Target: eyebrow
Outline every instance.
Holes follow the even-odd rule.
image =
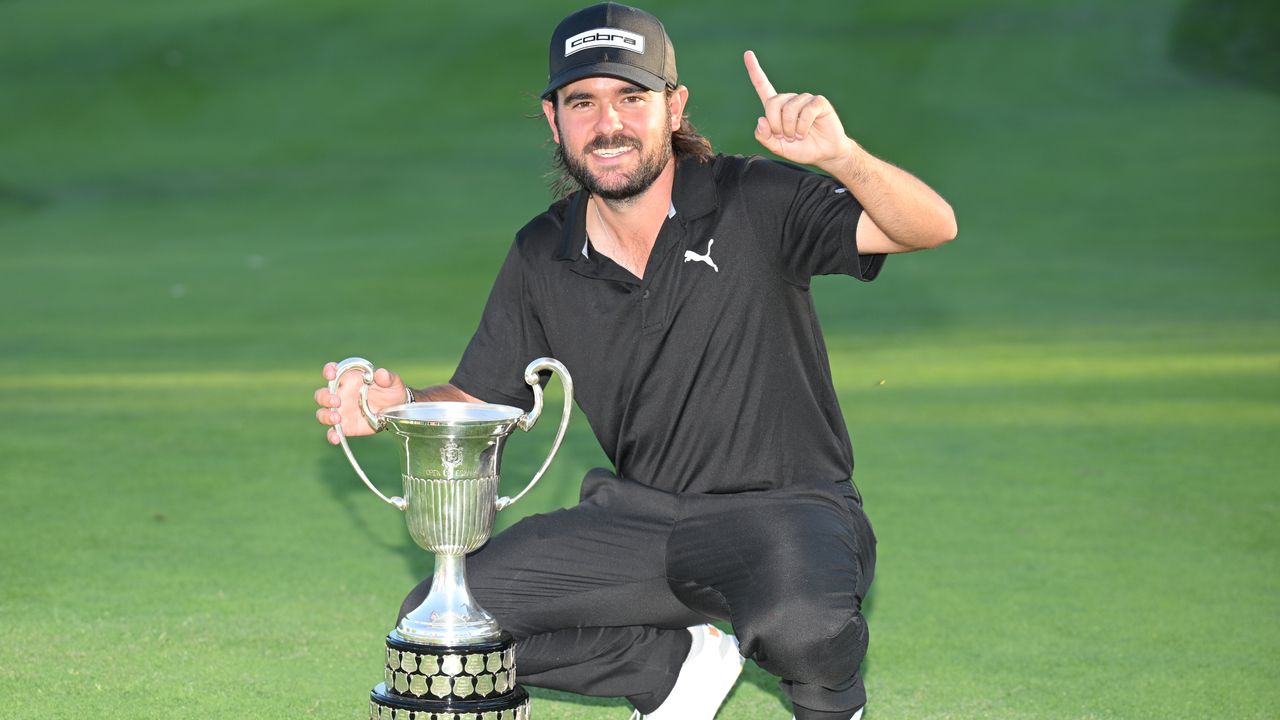
[[[566,96],[563,100],[563,104],[569,104],[581,100],[589,100],[595,98],[594,94],[583,91],[576,91]],[[626,95],[641,94],[653,92],[636,85],[627,85],[618,90],[619,94]]]

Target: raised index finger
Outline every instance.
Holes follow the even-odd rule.
[[[777,94],[762,68],[754,52],[749,50],[744,53],[744,61],[751,81],[762,103],[767,101]]]

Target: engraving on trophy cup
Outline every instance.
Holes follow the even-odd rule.
[[[442,447],[440,452],[442,465],[444,466],[446,477],[452,478],[457,467],[462,462],[462,447],[450,438]]]
[[[466,584],[465,556],[485,544],[492,533],[496,512],[515,503],[537,483],[553,460],[566,432],[572,401],[572,380],[562,364],[547,357],[528,364],[524,376],[534,395],[534,407],[527,413],[515,407],[482,403],[442,402],[407,403],[373,414],[366,398],[375,368],[367,360],[351,358],[340,363],[329,390],[336,393],[339,380],[347,370],[361,369],[360,408],[375,431],[391,428],[400,438],[404,497],[387,497],[369,480],[355,458],[340,425],[334,426],[342,447],[355,472],[376,495],[404,512],[409,534],[418,545],[435,555],[435,571],[429,596],[402,619],[387,637],[383,681],[371,693],[370,718],[411,717],[505,718],[528,720],[529,696],[517,683],[513,639],[472,596]],[[551,451],[531,481],[515,497],[499,497],[501,454],[506,439],[515,429],[530,430],[541,415],[543,400],[540,372],[558,373],[564,389],[563,413]]]

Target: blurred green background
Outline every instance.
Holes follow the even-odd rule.
[[[423,385],[446,379],[470,334],[514,230],[547,205],[548,132],[536,114],[551,27],[577,3],[475,4],[314,0],[95,3],[71,0],[1,0],[0,21],[0,715],[9,718],[361,718],[402,593],[431,569],[395,514],[367,493],[315,423],[311,396],[324,361],[361,353]],[[938,251],[892,259],[874,285],[824,278],[814,288],[858,462],[857,480],[880,539],[880,563],[870,602],[869,718],[1268,718],[1280,715],[1280,291],[1279,13],[1267,2],[927,0],[895,2],[649,3],[674,38],[694,120],[722,151],[751,153],[758,103],[740,62],[742,49],[756,49],[777,88],[826,93],[856,140],[933,184],[957,208],[961,238]],[[605,461],[580,416],[548,480],[500,521],[573,503],[582,473]],[[719,718],[751,720],[790,716],[771,678],[751,665]],[[623,719],[630,709],[619,702],[535,691],[537,718]],[[516,490],[542,460],[553,422],[508,449],[504,485]],[[395,452],[386,437],[356,444],[366,468],[389,491],[397,486]]]

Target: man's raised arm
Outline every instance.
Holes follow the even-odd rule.
[[[905,171],[875,157],[846,135],[838,115],[825,97],[806,93],[776,93],[753,51],[746,51],[744,61],[751,81],[762,103],[764,114],[757,121],[755,136],[761,144],[775,154],[791,162],[816,166],[840,181],[857,198],[864,211],[857,228],[857,247],[860,254],[898,253],[935,247],[953,239],[957,232],[955,216],[950,205],[926,184]]]

